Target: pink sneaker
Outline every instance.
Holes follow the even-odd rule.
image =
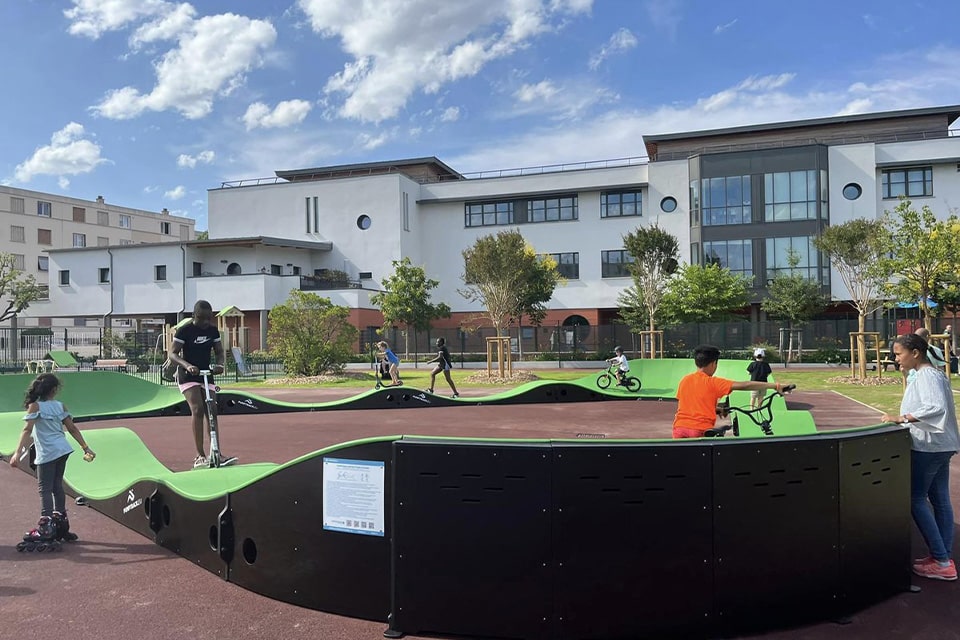
[[[956,581],[958,577],[956,566],[952,559],[947,567],[942,566],[936,561],[920,565],[914,565],[912,569],[915,574],[922,577],[947,581]]]
[[[928,555],[922,558],[913,559],[912,564],[913,566],[917,566],[927,564],[934,562],[934,558]]]

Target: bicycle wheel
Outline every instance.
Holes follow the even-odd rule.
[[[624,383],[627,389],[631,392],[637,392],[641,387],[641,383],[639,379],[635,377],[629,376],[625,378]]]
[[[606,389],[610,386],[612,378],[608,373],[602,373],[598,378],[596,382],[598,387],[602,389]]]

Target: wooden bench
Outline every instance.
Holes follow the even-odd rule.
[[[122,372],[126,372],[127,368],[127,359],[99,359],[94,362],[93,367],[94,370],[103,369],[107,369],[116,370]]]
[[[888,367],[893,366],[895,371],[899,370],[899,366],[897,362],[893,360],[884,359],[879,361],[879,365],[883,367],[883,371],[886,372]],[[870,361],[870,370],[877,370],[877,361]]]

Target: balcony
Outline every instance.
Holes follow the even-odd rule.
[[[300,276],[300,285],[299,287],[301,291],[320,291],[350,289],[362,289],[360,281],[354,281],[346,278],[313,276]]]

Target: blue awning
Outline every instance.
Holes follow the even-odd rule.
[[[897,308],[905,309],[910,308],[915,308],[919,307],[919,302],[900,302],[896,304]],[[928,297],[927,302],[928,308],[935,308],[939,305],[933,300]]]

